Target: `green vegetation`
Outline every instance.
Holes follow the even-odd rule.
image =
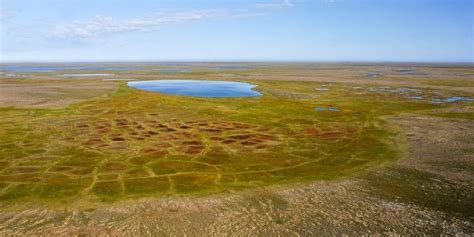
[[[474,112],[446,112],[444,113],[431,113],[428,115],[434,116],[446,118],[461,119],[463,119],[474,120]]]
[[[441,211],[470,218],[474,215],[474,206],[472,200],[474,191],[471,185],[461,185],[457,183],[451,182],[438,175],[415,169],[396,167],[387,169],[382,172],[375,172],[370,174],[367,179],[377,194],[389,200],[396,201],[402,201],[408,203],[415,204],[421,207],[430,208]]]
[[[308,82],[248,81],[257,85],[264,96],[256,98],[229,98],[211,99],[166,95],[135,90],[122,85],[110,95],[93,100],[74,104],[64,109],[34,109],[2,108],[0,120],[0,201],[4,203],[31,201],[69,200],[75,198],[84,198],[90,200],[114,201],[128,198],[164,195],[205,194],[265,185],[322,179],[333,179],[359,173],[368,168],[397,158],[400,152],[393,146],[396,133],[388,128],[379,117],[406,112],[437,108],[441,106],[403,98],[397,95],[372,93],[365,88],[355,90],[343,85],[331,84],[326,92],[313,89],[324,85]],[[338,107],[340,111],[315,111],[314,107]]]

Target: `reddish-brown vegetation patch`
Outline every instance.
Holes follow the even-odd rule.
[[[122,171],[126,169],[127,169],[128,166],[126,164],[119,162],[110,162],[103,164],[100,169],[101,172],[107,172],[118,171]]]
[[[56,167],[51,167],[53,168],[49,169],[49,171],[54,172],[60,172],[69,171],[73,169],[73,167],[65,166],[54,166]]]
[[[112,137],[111,140],[114,141],[125,141],[125,138],[121,137]]]
[[[94,170],[94,168],[92,167],[88,167],[84,168],[79,168],[72,170],[74,171],[68,172],[75,175],[86,175],[91,174]]]
[[[208,138],[211,144],[214,143],[232,146],[232,149],[242,149],[246,147],[255,147],[260,145],[258,149],[269,147],[267,142],[277,140],[274,136],[264,133],[264,131],[270,131],[270,128],[257,127],[253,128],[249,125],[235,122],[213,121],[180,121],[176,119],[165,121],[150,119],[134,121],[128,118],[117,118],[107,122],[82,121],[76,127],[77,131],[74,134],[73,140],[82,140],[84,146],[90,149],[102,150],[106,152],[129,152],[139,156],[143,155],[146,157],[165,157],[175,152],[189,156],[195,156],[204,152],[208,143],[204,143],[203,136]],[[89,130],[89,132],[84,132],[79,129],[79,125]],[[147,163],[144,161],[135,160],[134,164],[142,164]],[[66,140],[72,137],[65,137]]]
[[[332,127],[334,128],[322,128],[318,129],[314,128],[309,128],[305,130],[306,134],[328,140],[334,140],[339,139],[350,138],[354,136],[358,129],[350,127],[348,128]]]
[[[114,180],[118,178],[118,174],[101,174],[103,175],[99,175],[96,177],[100,180]]]

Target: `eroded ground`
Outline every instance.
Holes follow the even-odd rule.
[[[1,88],[29,88],[28,103],[20,103],[23,93],[13,93],[2,99],[0,123],[0,204],[2,209],[0,230],[5,234],[116,234],[166,235],[173,234],[300,235],[355,233],[472,233],[474,208],[469,200],[473,198],[472,142],[473,138],[472,105],[471,101],[439,102],[452,97],[472,97],[472,68],[464,66],[452,67],[398,66],[298,65],[260,65],[228,70],[210,70],[214,65],[185,66],[191,71],[175,73],[151,72],[145,67],[136,72],[107,72],[116,75],[100,78],[58,79],[57,73],[23,73],[19,79],[2,74]],[[245,80],[258,85],[258,90],[265,95],[258,98],[209,99],[164,95],[135,90],[127,87],[120,77],[137,79],[182,78]],[[71,88],[58,96],[61,103],[50,102],[51,90],[58,87]],[[315,108],[335,108],[330,110],[315,110]],[[368,72],[377,71],[376,77]],[[88,89],[96,83],[95,90]]]

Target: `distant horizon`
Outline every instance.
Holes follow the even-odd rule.
[[[215,60],[211,61],[203,60],[139,60],[135,61],[129,60],[119,60],[115,61],[4,61],[0,61],[0,65],[5,64],[82,64],[94,63],[113,64],[122,64],[141,63],[145,64],[160,63],[230,63],[228,64],[237,63],[245,64],[248,63],[254,63],[287,64],[302,64],[306,63],[323,64],[438,64],[443,65],[447,64],[466,65],[474,65],[474,62],[463,61],[455,62],[429,61],[314,61],[294,60],[290,61],[284,60],[241,60],[243,61],[235,60]]]

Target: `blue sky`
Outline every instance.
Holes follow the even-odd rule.
[[[362,61],[385,62],[389,61],[420,62],[474,62],[473,15],[473,0],[265,0],[215,1],[208,0],[196,1],[109,0],[0,0],[0,62],[33,61],[245,61]]]

